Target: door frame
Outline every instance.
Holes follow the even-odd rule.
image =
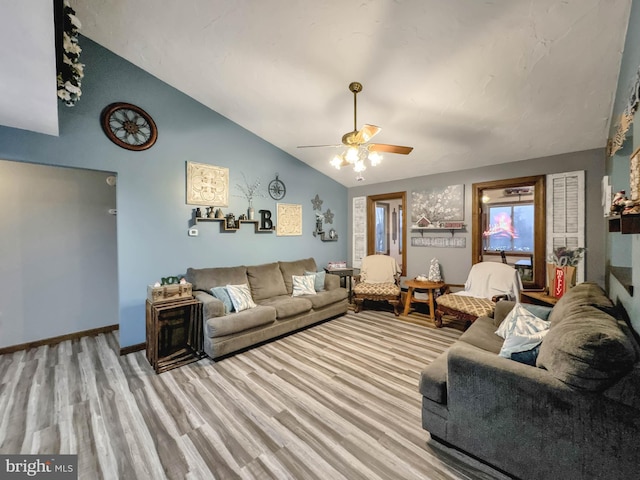
[[[402,249],[400,253],[402,261],[401,271],[401,276],[406,276],[406,227],[407,223],[406,218],[406,192],[396,192],[367,196],[367,255],[371,255],[375,254],[375,206],[378,201],[387,201],[395,199],[401,199],[402,211],[401,217],[402,219],[402,228],[400,232]]]

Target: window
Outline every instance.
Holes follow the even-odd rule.
[[[491,181],[473,184],[472,215],[472,263],[487,261],[501,261],[511,264],[519,270],[525,288],[536,289],[544,289],[546,282],[545,247],[546,233],[545,210],[546,205],[545,194],[545,175]]]
[[[483,234],[485,252],[497,252],[504,251],[508,253],[530,253],[534,251],[534,204],[530,203],[518,203],[494,206],[490,205],[486,208],[485,223]]]

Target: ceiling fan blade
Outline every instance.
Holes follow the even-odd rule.
[[[297,146],[297,148],[310,148],[329,147],[333,147],[335,148],[344,146],[341,144],[327,144],[325,145],[307,145]]]
[[[388,153],[403,154],[405,155],[410,153],[413,149],[413,147],[392,145],[384,144],[369,144],[368,147],[369,151],[382,152]]]
[[[361,144],[368,142],[372,138],[381,131],[380,127],[373,125],[365,124],[356,134],[354,138],[354,143]]]

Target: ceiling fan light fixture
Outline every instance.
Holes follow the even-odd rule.
[[[349,89],[353,94],[354,113],[353,118],[353,130],[342,135],[342,145],[308,145],[298,146],[298,148],[319,147],[338,147],[342,146],[347,148],[342,153],[333,157],[329,164],[339,170],[342,167],[351,165],[357,174],[356,181],[364,181],[364,177],[359,173],[366,169],[365,161],[368,160],[372,167],[379,165],[382,159],[380,152],[407,155],[413,150],[413,147],[402,146],[376,143],[377,144],[367,143],[382,130],[379,126],[365,124],[358,130],[357,123],[357,94],[362,91],[362,84],[358,82],[353,82],[349,84]]]
[[[377,152],[371,150],[368,154],[368,161],[369,159],[371,166],[375,166],[379,165],[383,158],[383,156]]]
[[[349,147],[346,152],[345,155],[345,159],[350,163],[356,163],[359,159],[359,151],[358,147]]]

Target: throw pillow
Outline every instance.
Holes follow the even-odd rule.
[[[521,352],[516,352],[512,353],[510,358],[515,361],[532,366],[536,366],[536,362],[540,348],[540,344],[531,349]]]
[[[305,275],[314,276],[314,288],[316,292],[324,291],[324,288],[326,272],[325,271],[311,272],[305,271]]]
[[[293,291],[292,296],[309,295],[317,293],[314,288],[314,276],[307,275],[299,276],[293,275],[292,278],[293,287]]]
[[[540,344],[548,331],[550,323],[535,316],[519,303],[517,303],[501,324],[495,333],[505,339],[505,341],[498,355],[509,359],[513,353],[522,352],[532,349]]]
[[[210,290],[213,296],[223,302],[225,311],[225,315],[233,311],[234,311],[234,307],[226,287],[215,287]]]
[[[248,284],[241,285],[227,285],[226,287],[229,295],[233,304],[235,310],[238,312],[252,308],[257,306],[253,300],[251,294]]]

